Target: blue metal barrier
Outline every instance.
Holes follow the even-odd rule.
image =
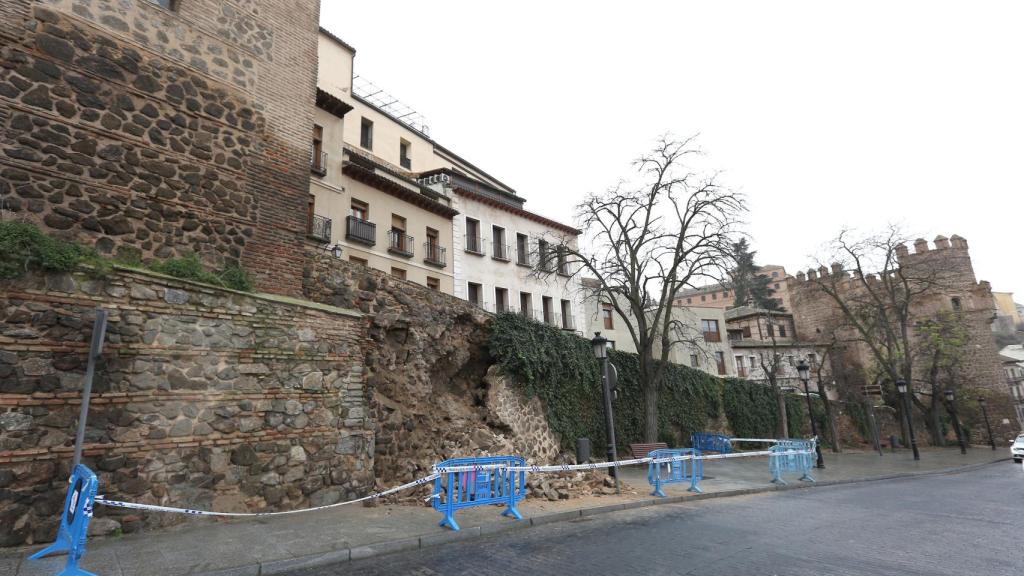
[[[691,435],[691,446],[701,452],[732,453],[732,445],[729,437],[721,434],[705,432],[696,432]]]
[[[78,563],[85,553],[88,525],[93,513],[93,509],[98,483],[95,474],[86,466],[79,464],[74,469],[69,481],[69,486],[55,542],[46,548],[32,555],[29,559],[38,559],[59,552],[67,552],[66,565],[58,576],[94,576],[93,574],[78,568]]]
[[[814,463],[815,457],[814,453],[816,440],[780,440],[770,448],[769,465],[773,483],[780,484],[787,484],[782,478],[784,472],[802,472],[801,481],[816,482],[810,473]],[[806,453],[796,454],[778,454],[793,451],[803,451]]]
[[[460,529],[454,518],[455,511],[465,508],[495,504],[507,504],[507,509],[502,512],[502,516],[511,516],[518,520],[523,518],[516,508],[516,504],[526,496],[525,471],[512,472],[502,468],[474,471],[444,472],[436,479],[432,501],[434,509],[446,514],[439,526],[447,526],[456,532]],[[501,464],[509,466],[525,466],[525,459],[518,456],[494,456],[488,457],[450,459],[437,464],[435,468]]]
[[[697,483],[702,479],[703,465],[703,460],[681,460],[660,463],[654,462],[649,463],[648,474],[648,483],[654,487],[653,496],[666,497],[661,486],[669,484],[689,482],[690,486],[687,490],[693,492],[702,493]],[[657,449],[649,452],[647,456],[651,458],[659,458],[689,455],[700,456],[700,452],[692,448],[683,448],[679,449]]]

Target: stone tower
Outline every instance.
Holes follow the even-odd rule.
[[[166,258],[196,251],[211,265],[239,261],[255,275],[260,289],[291,294],[299,293],[307,205],[310,136],[314,108],[319,7],[317,0],[5,0],[0,5],[0,174],[0,204],[6,217],[25,218],[52,233],[111,254],[130,246],[146,257]]]

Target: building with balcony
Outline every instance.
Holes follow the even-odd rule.
[[[1024,345],[1010,345],[1004,347],[999,351],[999,355],[1008,388],[1012,397],[1015,412],[1020,426],[1024,431]]]
[[[317,94],[310,157],[310,188],[307,219],[307,239],[326,249],[342,247],[342,258],[388,272],[397,277],[449,293],[454,291],[454,275],[451,259],[453,219],[458,212],[453,206],[450,198],[420,184],[414,171],[443,166],[462,166],[456,162],[442,162],[434,152],[435,143],[427,136],[427,129],[418,114],[395,109],[393,98],[381,99],[381,92],[353,75],[354,48],[322,28],[319,33]]]
[[[575,263],[571,262],[564,247],[575,249],[579,230],[524,209],[525,200],[508,187],[469,177],[447,167],[421,173],[420,183],[452,199],[452,205],[460,214],[453,219],[453,263],[455,279],[455,295],[477,303],[491,312],[514,312],[565,330],[583,331],[583,295]]]
[[[799,379],[796,367],[800,360],[805,360],[812,368],[812,381],[816,376],[819,362],[824,361],[824,351],[818,346],[800,341],[797,337],[792,314],[776,312],[750,307],[738,307],[724,311],[726,336],[733,354],[733,360],[738,377],[760,382],[769,382],[767,371],[774,369],[777,382],[781,387],[802,390],[802,383]],[[827,384],[831,382],[827,366],[821,373]],[[812,382],[812,390],[818,386]]]

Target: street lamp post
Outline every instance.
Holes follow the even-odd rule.
[[[955,430],[961,453],[965,456],[966,452],[965,439],[964,439],[955,404],[955,391],[952,389],[945,389],[945,398],[948,404],[950,413],[952,417]]]
[[[903,410],[908,430],[914,460],[920,460],[920,458],[913,426],[910,409],[911,408],[908,396],[908,387],[906,382],[902,379],[898,379],[895,383],[898,391],[902,398]]]
[[[600,332],[595,332],[595,336],[591,341],[595,356],[601,364],[602,386],[604,404],[608,461],[613,463],[617,461],[615,442],[612,398],[608,375],[608,340],[601,336]],[[615,480],[616,493],[620,494],[620,488],[617,463],[609,471]]]
[[[995,451],[996,447],[995,440],[991,430],[990,421],[987,412],[987,400],[983,397],[979,397],[978,401],[982,410],[988,436],[992,450]]]
[[[816,467],[820,469],[825,468],[820,445],[821,441],[818,436],[815,419],[813,414],[811,401],[809,393],[809,379],[810,367],[802,358],[797,365],[797,370],[800,378],[804,383],[805,394],[811,426],[812,434],[816,440],[815,444],[816,450]]]

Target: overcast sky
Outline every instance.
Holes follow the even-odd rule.
[[[322,1],[321,23],[357,49],[355,70],[426,116],[433,138],[517,190],[531,211],[572,223],[574,207],[586,193],[605,189],[630,173],[629,163],[666,131],[682,136],[698,133],[709,164],[724,171],[724,183],[747,194],[749,230],[761,264],[782,264],[792,273],[812,263],[812,257],[843,225],[872,230],[896,221],[918,236],[961,234],[969,241],[977,278],[992,281],[994,291],[1018,291],[1016,299],[1024,302],[1024,268],[1019,247],[1024,193],[1024,3],[1020,2],[654,2],[517,2],[513,3],[392,1],[354,2]]]

